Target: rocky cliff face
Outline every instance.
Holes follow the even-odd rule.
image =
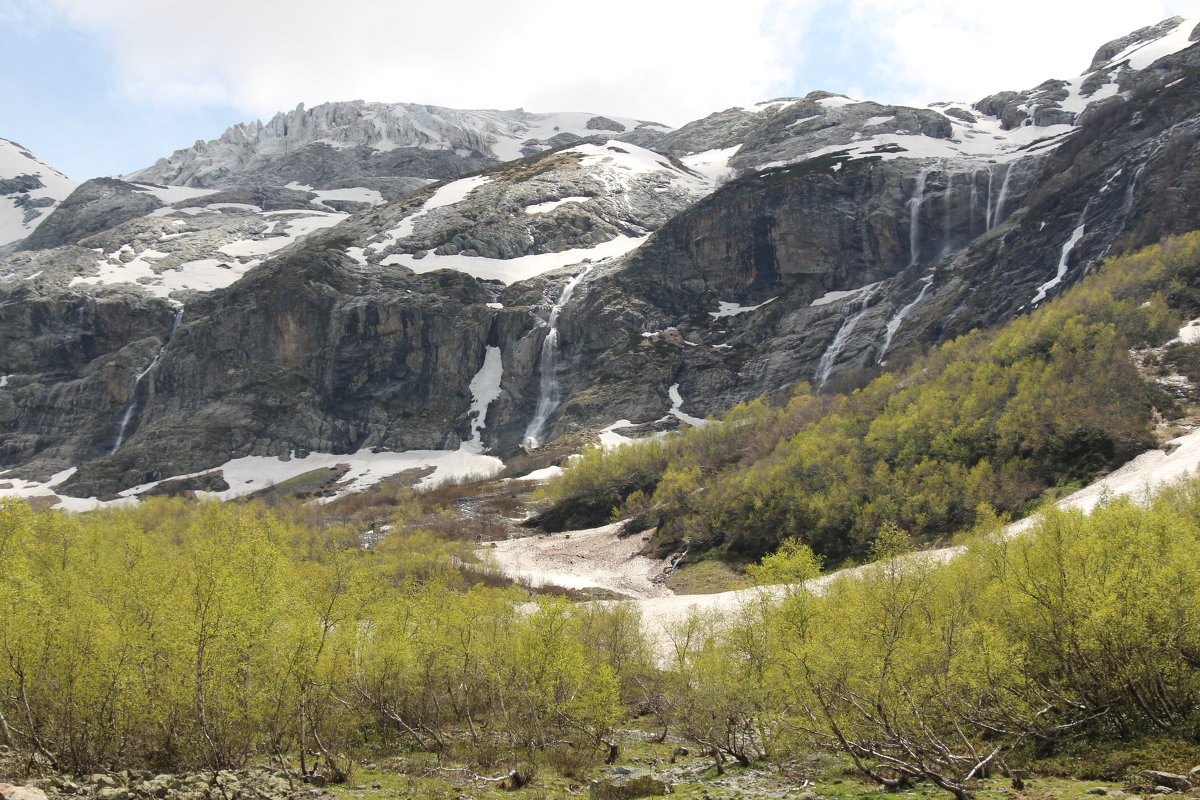
[[[578,427],[662,430],[803,381],[830,389],[850,385],[929,344],[1031,309],[1092,269],[1106,254],[1199,226],[1200,49],[1189,42],[1197,20],[1171,20],[1102,47],[1086,74],[1024,92],[920,109],[861,102],[824,92],[723,111],[670,132],[631,120],[585,115],[466,112],[407,105],[333,104],[238,128],[132,176],[86,183],[0,268],[0,458],[26,480],[79,468],[57,491],[87,497],[219,465],[235,457],[387,451],[512,453]]]

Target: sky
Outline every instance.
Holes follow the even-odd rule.
[[[456,0],[451,3],[399,0],[0,0],[0,137],[18,142],[74,179],[132,172],[198,140],[215,138],[234,123],[269,118],[277,111],[338,100],[405,101],[456,107],[596,112],[679,125],[725,108],[822,89],[886,103],[923,104],[940,100],[974,101],[1000,90],[1029,88],[1051,77],[1072,77],[1084,71],[1100,44],[1193,7],[1197,0],[1009,0],[1003,3],[962,0],[699,0]]]

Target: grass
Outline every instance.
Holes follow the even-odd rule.
[[[743,575],[728,564],[714,559],[706,559],[680,568],[666,580],[665,586],[678,594],[686,595],[715,593],[745,588],[746,584]]]
[[[462,800],[487,797],[539,800],[588,796],[590,782],[606,774],[600,751],[568,751],[554,747],[535,753],[531,759],[488,753],[488,765],[470,764],[460,759],[468,752],[458,751],[459,760],[423,754],[362,765],[348,784],[331,788],[338,800],[381,800],[401,797],[416,800]],[[887,791],[861,777],[844,756],[814,755],[780,764],[761,762],[744,769],[727,764],[723,775],[718,775],[711,759],[692,750],[689,755],[676,758],[672,755],[680,743],[676,739],[656,744],[639,731],[624,731],[620,736],[620,754],[615,765],[634,769],[648,768],[672,785],[671,797],[681,800],[746,800],[819,797],[828,800],[945,800],[951,795],[930,784],[919,784],[903,791]],[[998,776],[978,782],[976,800],[1094,800],[1096,788],[1116,797],[1123,793],[1122,781],[1083,780],[1053,776],[1027,777],[1022,791],[1013,788],[1009,779]],[[476,778],[501,776],[516,767],[533,771],[531,784],[515,791]]]

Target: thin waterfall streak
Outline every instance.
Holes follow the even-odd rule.
[[[1006,168],[1005,173],[997,200],[995,214],[994,225],[998,225],[1004,222],[1004,218],[1003,214],[1009,188],[1010,178],[1015,166],[1015,162],[1010,164]]]
[[[893,339],[903,321],[924,298],[933,282],[933,275],[923,278],[924,284],[915,299],[903,307],[885,324],[885,336],[877,357],[877,363],[882,364]]]
[[[925,168],[919,172],[912,197],[908,201],[910,213],[910,265],[918,262],[920,254],[920,213],[924,198],[925,185],[932,168]]]
[[[557,378],[559,349],[559,337],[558,322],[563,309],[569,301],[575,289],[586,275],[591,271],[593,265],[587,265],[576,275],[567,281],[556,303],[552,306],[548,321],[549,330],[542,344],[539,363],[539,396],[534,415],[527,427],[523,440],[524,445],[531,450],[540,446],[544,427],[550,416],[560,403],[561,397],[561,387]]]
[[[176,307],[172,324],[160,347],[151,361],[143,370],[136,375],[130,396],[130,401],[122,417],[115,443],[110,451],[110,455],[115,452],[123,445],[127,432],[128,427],[133,418],[138,406],[139,388],[142,381],[159,362],[167,346],[179,325],[183,315],[184,308],[182,304]]]
[[[994,165],[989,165],[987,169],[988,175],[987,201],[986,216],[985,231],[989,231],[994,227],[993,222],[993,201]]]
[[[859,321],[867,312],[874,295],[874,289],[851,301],[845,306],[846,316],[830,344],[826,349],[821,358],[814,376],[820,389],[830,378],[840,356]]]

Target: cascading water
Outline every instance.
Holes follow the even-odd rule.
[[[566,282],[556,303],[552,306],[548,321],[548,331],[542,345],[539,364],[540,375],[539,384],[539,396],[534,415],[527,427],[523,440],[524,445],[531,450],[540,446],[544,426],[552,412],[556,409],[560,401],[561,389],[557,376],[558,362],[558,321],[563,309],[569,301],[574,290],[582,280],[592,269],[592,265],[587,265],[576,275]]]
[[[924,298],[933,282],[933,274],[923,278],[924,284],[915,299],[898,310],[886,324],[884,339],[878,353],[877,363],[882,365],[893,338],[903,321],[909,314]]]
[[[928,176],[933,169],[928,167],[921,170],[917,177],[913,195],[908,202],[910,213],[910,264],[918,263],[920,252],[920,213],[924,198],[924,192]]]
[[[117,437],[109,454],[115,453],[122,446],[129,426],[139,406],[139,388],[142,381],[158,363],[181,321],[185,307],[180,304],[175,307],[173,320],[170,328],[160,347],[151,362],[140,372],[136,375],[130,396],[130,401],[124,413],[120,423]]]
[[[976,172],[971,174],[970,190],[969,229],[971,239],[976,235],[976,222],[978,202],[978,188],[976,178]]]
[[[826,349],[821,358],[814,376],[819,388],[825,385],[831,375],[836,364],[850,337],[862,316],[869,310],[870,302],[874,295],[874,288],[861,296],[850,301],[845,307],[846,317],[829,345]]]
[[[987,169],[988,174],[987,201],[985,223],[985,230],[989,231],[994,227],[993,210],[993,203],[994,165],[989,165]]]
[[[1007,165],[996,204],[995,215],[991,227],[995,227],[1004,221],[1004,208],[1006,201],[1009,187],[1010,179],[1015,167],[1015,163]]]
[[[943,196],[943,242],[939,257],[944,257],[952,251],[953,217],[952,219],[953,181],[954,175],[949,170],[944,164],[943,169],[946,184]]]

